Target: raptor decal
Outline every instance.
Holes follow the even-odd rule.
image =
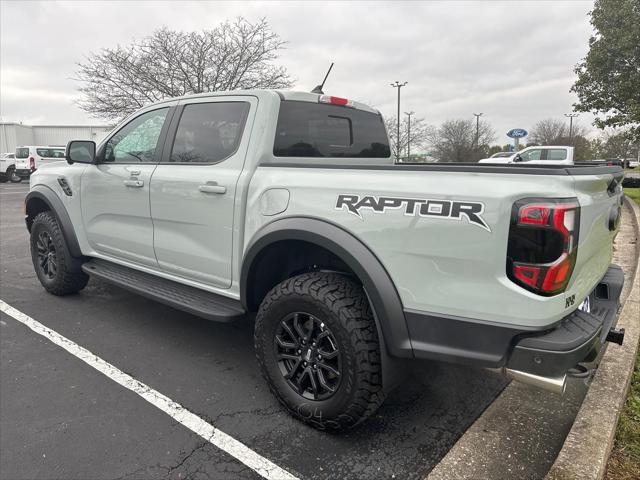
[[[383,214],[388,209],[402,209],[404,215],[461,220],[465,217],[469,223],[480,227],[490,232],[490,228],[482,217],[484,210],[484,204],[479,202],[448,200],[389,197],[363,196],[352,194],[338,194],[335,209],[340,210],[346,210],[362,219],[360,210],[364,209]]]

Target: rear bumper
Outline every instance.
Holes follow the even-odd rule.
[[[591,361],[595,359],[610,330],[615,324],[624,278],[622,269],[613,264],[590,296],[590,313],[578,310],[563,319],[557,327],[543,334],[521,338],[516,343],[506,365],[509,369],[517,370],[541,376],[560,376],[579,363]]]
[[[16,169],[14,173],[22,178],[29,178],[32,172],[30,169]]]
[[[491,322],[405,310],[405,316],[415,357],[458,363],[490,368],[506,368],[541,376],[560,376],[579,363],[593,360],[611,328],[615,323],[624,277],[620,267],[612,264],[600,282],[589,296],[591,313],[576,310],[550,328],[535,330]]]

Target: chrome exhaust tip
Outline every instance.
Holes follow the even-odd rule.
[[[513,380],[547,390],[560,395],[564,394],[566,388],[567,376],[566,374],[559,377],[545,377],[526,372],[511,369],[504,367],[501,372],[507,377]]]

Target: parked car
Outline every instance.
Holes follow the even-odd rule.
[[[16,183],[21,181],[21,178],[15,174],[15,155],[12,153],[2,153],[0,156],[0,182],[4,183],[10,181]]]
[[[517,152],[512,152],[508,155],[496,156],[497,154],[489,158],[481,159],[478,163],[497,163],[499,164],[524,163],[533,165],[538,164],[573,165],[574,161],[574,147],[564,146],[531,146]],[[508,152],[498,152],[501,153],[510,153]]]
[[[57,296],[80,292],[92,276],[210,320],[230,323],[255,313],[254,349],[263,375],[272,392],[292,415],[318,428],[337,429],[354,426],[374,413],[412,359],[431,359],[496,369],[509,377],[559,393],[564,391],[567,375],[588,365],[606,340],[622,340],[612,334],[623,278],[621,268],[611,265],[612,244],[620,223],[623,173],[619,167],[539,164],[495,165],[426,163],[394,165],[382,116],[373,108],[344,98],[300,92],[250,90],[196,95],[163,101],[134,112],[98,145],[91,141],[71,141],[67,148],[67,162],[41,166],[32,176],[25,206],[34,269],[44,289]]]
[[[16,167],[15,172],[22,178],[28,178],[32,173],[43,165],[54,162],[60,161],[64,161],[65,157],[65,147],[61,146],[22,146],[16,148],[15,154],[16,162]]]

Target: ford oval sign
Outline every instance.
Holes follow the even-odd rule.
[[[509,130],[506,135],[511,138],[522,138],[528,135],[528,133],[526,130],[519,128]]]

